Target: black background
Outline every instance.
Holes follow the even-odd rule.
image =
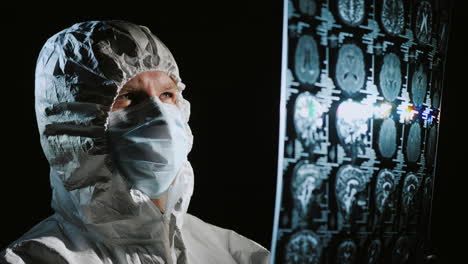
[[[40,145],[34,110],[34,73],[37,56],[45,41],[55,33],[75,23],[90,20],[121,19],[146,26],[168,46],[177,61],[183,82],[187,85],[184,95],[192,104],[190,124],[194,135],[194,145],[189,157],[195,173],[195,190],[189,208],[189,212],[212,224],[232,229],[270,249],[274,210],[276,182],[281,55],[282,1],[220,1],[206,2],[172,1],[168,3],[162,1],[136,2],[123,5],[113,2],[96,6],[77,2],[63,5],[37,5],[10,9],[13,17],[3,24],[2,45],[2,66],[7,68],[2,73],[2,139],[1,205],[0,250],[52,213],[50,205],[49,167]],[[432,223],[433,249],[443,263],[449,263],[464,245],[466,198],[466,151],[464,147],[466,126],[466,62],[462,63],[466,50],[463,42],[467,16],[459,0],[455,4],[449,41],[445,85],[443,96],[438,155],[438,171],[435,182]]]

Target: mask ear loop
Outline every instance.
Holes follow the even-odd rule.
[[[180,186],[181,176],[183,170],[183,166],[181,166],[178,171],[175,178],[172,183],[169,187],[167,191],[167,195],[166,202],[164,210],[164,215],[167,216],[167,220],[170,220],[170,217],[174,210],[176,210],[177,203],[179,202],[180,195],[177,195],[177,191],[178,192],[184,191],[179,189],[182,187]]]

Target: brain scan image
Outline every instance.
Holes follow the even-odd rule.
[[[311,16],[314,15],[314,14],[316,10],[316,4],[315,0],[299,0],[299,9],[303,14]]]
[[[375,199],[376,207],[379,213],[383,214],[389,208],[393,206],[393,195],[396,187],[395,184],[395,176],[390,170],[386,169],[382,169],[378,174],[375,189]]]
[[[365,136],[368,131],[369,127],[368,123],[369,119],[369,108],[359,103],[355,102],[351,100],[348,100],[341,103],[338,107],[336,114],[336,123],[337,133],[341,143],[344,147],[347,152],[353,156],[355,156],[358,149],[357,147],[364,147],[364,140]]]
[[[396,150],[397,146],[397,131],[395,121],[391,119],[387,119],[383,121],[379,131],[378,140],[378,147],[381,155],[385,158],[392,158]]]
[[[392,257],[392,264],[402,264],[406,262],[408,260],[409,256],[409,240],[407,236],[402,236],[396,241],[393,252]]]
[[[438,35],[439,43],[439,52],[445,54],[445,53],[447,46],[447,39],[448,35],[447,28],[448,28],[446,20],[439,25]],[[448,12],[444,11],[444,18],[441,20],[445,20],[447,19],[446,17],[446,13]]]
[[[293,196],[295,207],[298,208],[301,216],[306,216],[312,202],[317,200],[316,191],[321,187],[322,183],[322,177],[320,168],[317,165],[305,163],[298,163],[294,171],[291,186],[291,192]]]
[[[399,95],[402,83],[402,79],[400,61],[399,57],[393,53],[389,53],[384,56],[383,64],[380,71],[379,78],[380,87],[383,95],[386,100],[392,103]]]
[[[426,202],[430,202],[430,200],[432,197],[432,186],[433,188],[432,178],[431,176],[427,176],[424,180],[423,185],[423,195]]]
[[[323,117],[324,109],[315,97],[311,93],[307,92],[303,92],[297,96],[295,103],[294,110],[294,123],[295,129],[297,136],[301,141],[305,147],[309,148],[313,148],[315,142],[319,140],[319,133],[323,127]]]
[[[406,176],[406,177],[404,181],[402,192],[402,207],[403,211],[407,214],[411,212],[415,205],[416,195],[419,188],[419,180],[416,175],[415,175],[411,173]]]
[[[410,128],[406,144],[406,155],[409,162],[416,162],[419,160],[421,149],[421,128],[419,124],[420,123],[413,123]]]
[[[414,30],[416,38],[421,44],[429,44],[431,40],[432,26],[432,9],[431,4],[427,1],[421,1],[418,7],[416,15],[415,26]]]
[[[304,35],[299,38],[295,52],[295,62],[294,67],[295,73],[299,81],[306,84],[314,84],[318,77],[320,72],[319,65],[319,57],[318,50],[316,42],[312,36],[308,35]]]
[[[432,127],[429,132],[429,135],[425,152],[427,161],[426,161],[428,164],[435,165],[435,159],[437,140],[437,126],[432,126]]]
[[[344,93],[348,95],[351,95],[359,91],[363,86],[365,82],[365,69],[363,52],[357,45],[353,44],[345,44],[339,49],[337,62],[336,65],[336,77],[337,83]]]
[[[315,234],[314,232],[307,230],[302,230],[292,235],[286,247],[285,258],[285,263],[292,264],[301,264],[305,263],[312,264],[318,264],[320,260],[321,250],[319,238]]]
[[[355,260],[357,251],[357,247],[355,243],[351,240],[344,240],[338,247],[336,256],[337,258],[336,264],[353,264]]]
[[[427,77],[426,73],[422,64],[419,64],[418,68],[417,69],[413,74],[412,81],[411,80],[412,97],[413,103],[415,106],[419,106],[423,104],[425,99],[427,88]]]
[[[380,240],[376,239],[374,240],[372,240],[367,250],[367,264],[375,264],[379,263],[380,255],[381,255],[382,247]]]
[[[361,170],[350,165],[343,165],[338,171],[336,177],[335,189],[335,193],[338,205],[340,212],[344,217],[345,219],[349,219],[356,207],[363,206],[367,204],[365,198],[359,195],[365,188],[365,181],[363,172]]]
[[[347,25],[354,26],[358,25],[364,20],[365,10],[364,0],[338,0],[338,13],[343,22],[347,24]]]
[[[383,0],[383,3],[381,17],[381,22],[385,31],[391,35],[396,35],[400,34],[403,30],[405,21],[404,20],[404,9],[403,0]]]
[[[430,206],[432,198],[432,189],[433,185],[432,178],[431,176],[428,176],[424,179],[423,184],[423,191],[424,205],[426,208],[426,210],[428,209],[427,207]]]

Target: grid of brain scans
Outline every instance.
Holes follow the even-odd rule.
[[[419,263],[427,253],[430,234],[431,200],[435,174],[438,129],[450,16],[448,1],[434,0],[285,0],[283,40],[283,56],[277,198],[273,233],[272,256],[274,263],[345,264],[360,263]]]

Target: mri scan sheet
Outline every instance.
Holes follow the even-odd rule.
[[[373,263],[420,263],[429,252],[431,202],[436,173],[437,147],[445,64],[450,20],[450,8],[447,0],[284,0],[282,71],[277,192],[272,247],[272,263],[310,263],[314,264]]]

